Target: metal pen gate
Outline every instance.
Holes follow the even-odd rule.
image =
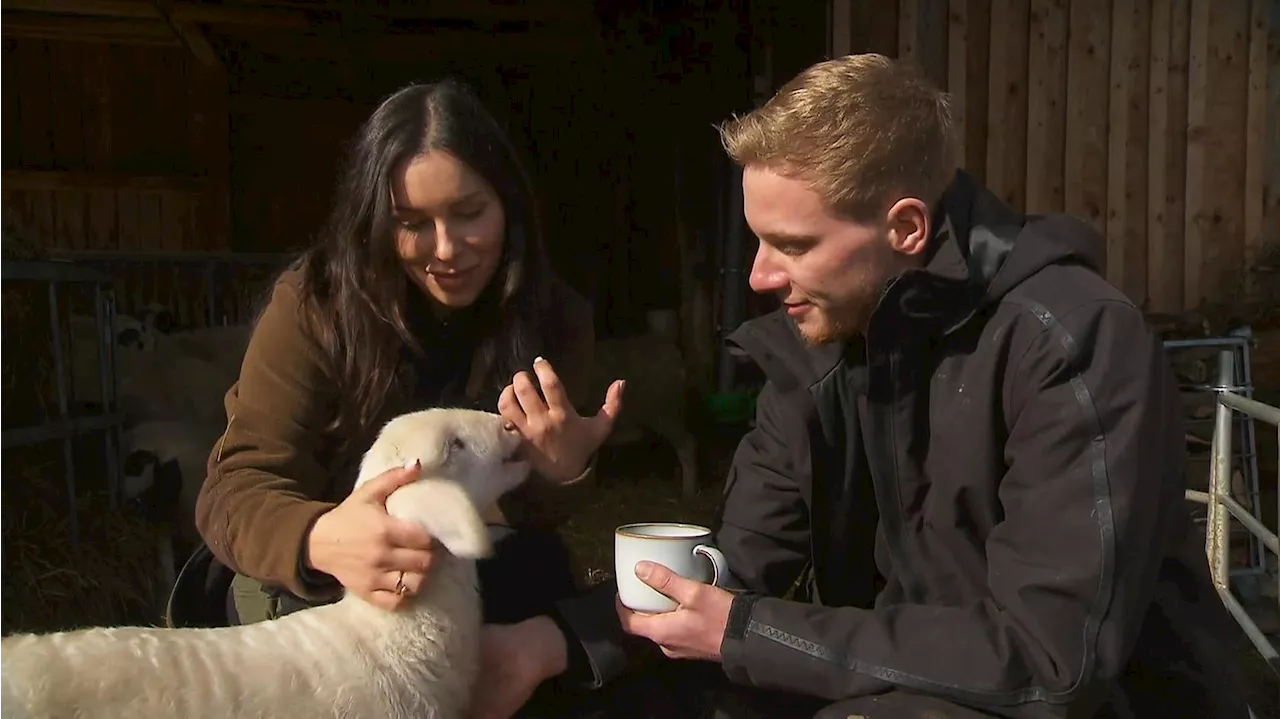
[[[119,497],[121,416],[116,412],[114,398],[114,344],[110,329],[114,324],[115,307],[114,278],[100,271],[66,262],[4,260],[0,269],[0,278],[7,284],[13,282],[32,282],[45,285],[44,295],[48,304],[56,407],[56,415],[45,422],[5,429],[0,444],[6,449],[53,440],[61,441],[68,506],[68,524],[73,544],[79,540],[76,471],[72,442],[77,436],[102,432],[104,465],[110,505],[113,509]],[[64,355],[61,318],[64,303],[61,293],[65,285],[88,285],[93,291],[92,303],[95,322],[101,404],[100,408],[72,416],[68,383],[70,358]]]
[[[1280,655],[1237,599],[1231,588],[1229,528],[1233,517],[1242,524],[1262,547],[1280,556],[1280,544],[1276,533],[1267,528],[1258,518],[1231,496],[1231,477],[1233,454],[1233,415],[1237,412],[1251,419],[1260,420],[1276,427],[1280,441],[1280,408],[1263,403],[1238,393],[1235,354],[1231,348],[1219,351],[1214,426],[1211,450],[1211,466],[1209,490],[1205,492],[1187,489],[1186,496],[1190,500],[1207,505],[1206,551],[1214,584],[1224,604],[1271,668],[1280,674]]]

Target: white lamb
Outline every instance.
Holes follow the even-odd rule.
[[[386,501],[389,514],[421,523],[447,550],[432,567],[422,591],[394,613],[379,609],[350,593],[334,604],[303,610],[269,622],[217,629],[99,628],[52,634],[7,637],[0,644],[3,686],[0,713],[3,717],[173,719],[226,718],[300,719],[376,717],[390,719],[464,717],[478,669],[481,610],[474,559],[490,555],[493,547],[480,513],[525,479],[529,465],[516,457],[521,439],[498,415],[474,410],[433,409],[402,415],[387,424],[363,459],[356,486],[388,469],[420,460],[422,478],[395,491]]]

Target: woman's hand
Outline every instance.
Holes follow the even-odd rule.
[[[518,372],[501,394],[498,404],[499,413],[516,426],[526,441],[526,455],[535,471],[553,481],[569,481],[581,475],[592,455],[608,436],[620,411],[624,382],[620,380],[611,383],[601,410],[593,417],[585,418],[579,415],[570,402],[562,384],[549,362],[539,357],[534,360],[534,369],[542,390],[541,397],[527,371]]]
[[[524,706],[541,683],[564,672],[567,665],[567,650],[565,638],[553,620],[546,616],[539,616],[514,624],[492,624],[483,626],[481,637],[481,678],[475,684],[471,713],[472,719],[508,719]]]
[[[307,537],[307,566],[334,576],[347,590],[384,609],[393,610],[421,589],[425,575],[432,562],[435,540],[420,525],[388,515],[385,506],[386,498],[396,489],[418,478],[421,467],[417,463],[408,467],[391,469],[361,485],[341,503],[318,517]]]

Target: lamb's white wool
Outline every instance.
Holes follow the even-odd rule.
[[[381,610],[350,594],[334,604],[301,611],[276,620],[238,627],[209,629],[99,628],[66,633],[7,637],[0,644],[3,686],[0,713],[3,717],[206,718],[316,719],[326,717],[443,718],[464,717],[478,666],[478,635],[481,616],[474,561],[493,550],[478,511],[521,483],[528,473],[528,464],[515,458],[521,439],[495,414],[471,410],[435,409],[406,414],[389,422],[364,457],[359,482],[416,459],[422,463],[421,479],[396,490],[386,502],[391,514],[424,524],[448,550],[433,566],[423,591],[395,613]]]

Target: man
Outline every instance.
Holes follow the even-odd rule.
[[[757,714],[769,716],[764,697],[812,698],[827,707],[794,704],[793,715],[889,717],[1247,717],[1227,668],[1236,631],[1209,582],[1206,557],[1184,502],[1184,449],[1178,397],[1161,345],[1140,310],[1098,273],[1106,242],[1086,224],[1067,216],[1018,216],[958,167],[954,123],[946,98],[908,68],[877,55],[857,55],[816,64],[785,85],[769,103],[722,128],[725,149],[742,166],[745,218],[760,242],[749,279],[753,291],[777,295],[784,307],[744,325],[732,337],[767,373],[756,426],[740,443],[728,481],[716,540],[744,589],[732,592],[676,577],[663,567],[637,566],[637,575],[680,603],[670,614],[639,616],[614,603],[611,588],[561,604],[558,625],[569,641],[548,640],[559,653],[551,675],[578,661],[601,687],[624,673],[640,637],[691,668],[717,664],[734,686],[758,692]]]

